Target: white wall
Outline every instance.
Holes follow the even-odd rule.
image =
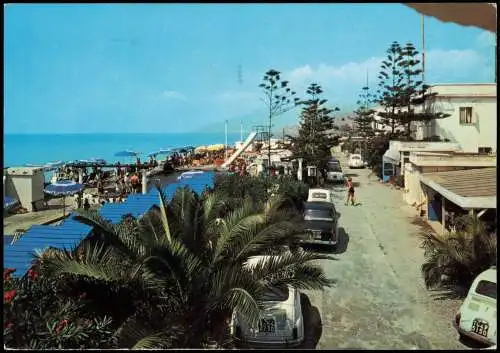
[[[448,139],[452,142],[458,143],[464,152],[477,153],[479,147],[490,147],[494,153],[497,148],[496,143],[497,115],[496,84],[487,84],[469,85],[463,84],[461,85],[434,85],[431,90],[439,94],[429,104],[430,111],[450,114],[450,117],[443,119],[438,119],[424,127],[422,124],[417,124],[415,135],[417,139],[438,135],[443,139]],[[469,125],[464,125],[460,124],[460,107],[472,107],[473,119],[473,124]]]

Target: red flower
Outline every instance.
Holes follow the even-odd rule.
[[[11,329],[13,327],[13,323],[11,322],[5,322],[4,327],[4,329]]]
[[[79,297],[81,299],[86,299],[87,298],[87,294],[88,293],[84,292],[80,294]]]
[[[17,295],[17,291],[14,289],[9,291],[8,291],[4,293],[4,303],[5,303],[9,304],[16,296]]]
[[[60,321],[59,322],[56,327],[55,331],[57,332],[55,333],[58,333],[67,326],[68,322],[69,321],[65,319]]]
[[[33,281],[37,279],[38,278],[38,274],[35,270],[31,269],[29,270],[28,271],[28,278]]]
[[[7,268],[5,269],[4,270],[4,281],[10,280],[11,278],[11,274],[15,272],[17,270],[13,268]]]

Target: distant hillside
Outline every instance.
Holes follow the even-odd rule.
[[[243,130],[245,135],[252,130],[254,126],[261,125],[268,125],[267,116],[263,113],[257,112],[255,113],[230,119],[228,119],[228,133],[240,133],[241,123],[243,123]],[[272,130],[274,134],[281,137],[283,133],[283,129],[285,129],[285,134],[292,135],[296,135],[298,130],[298,118],[296,110],[295,112],[289,112],[275,119]],[[225,126],[225,121],[221,119],[221,121],[201,126],[196,132],[217,133],[224,132]],[[336,115],[336,124],[339,126],[352,123],[352,119],[349,117],[350,113]]]

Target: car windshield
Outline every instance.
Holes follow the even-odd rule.
[[[333,219],[333,211],[330,209],[306,209],[304,215],[306,219],[312,220],[316,219],[320,220],[325,219]]]
[[[361,159],[360,156],[352,156],[351,159],[356,160],[360,160]]]
[[[495,283],[488,281],[482,280],[484,281],[479,281],[479,282],[475,290],[476,293],[485,296],[489,297],[496,300],[497,298],[497,288]]]
[[[265,293],[262,297],[263,302],[264,301],[285,301],[288,299],[289,295],[289,290],[288,286],[284,285],[285,286],[280,286],[270,287]]]
[[[334,172],[341,172],[341,168],[339,164],[335,163],[329,163],[327,166],[327,171]]]

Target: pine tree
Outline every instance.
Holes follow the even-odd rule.
[[[323,91],[320,85],[314,83],[309,86],[306,92],[308,96],[307,100],[300,102],[303,107],[301,112],[298,136],[290,138],[292,142],[292,148],[295,158],[303,158],[308,164],[316,166],[322,170],[327,159],[330,155],[330,148],[338,143],[338,137],[331,137],[331,130],[335,129],[333,112],[339,111],[339,108],[330,109],[326,107],[327,99],[320,98]]]
[[[366,138],[372,137],[375,133],[373,126],[375,110],[371,109],[370,107],[374,102],[374,96],[371,94],[368,86],[362,87],[362,92],[359,96],[359,100],[357,102],[358,108],[354,112],[355,116],[354,121],[359,135]]]
[[[404,76],[401,70],[401,63],[404,59],[402,55],[402,49],[399,43],[395,40],[386,51],[387,55],[386,59],[382,63],[378,78],[379,78],[377,103],[385,110],[378,115],[382,118],[381,124],[391,127],[391,134],[394,134],[396,128],[401,125],[400,118],[402,103],[402,98],[401,96],[405,86],[404,83]]]
[[[440,112],[432,112],[425,108],[425,103],[437,93],[428,93],[429,86],[424,84],[423,81],[418,79],[422,72],[421,65],[421,61],[416,58],[419,53],[411,42],[407,42],[401,50],[401,56],[402,60],[398,63],[399,69],[403,74],[404,78],[403,85],[400,96],[400,103],[403,110],[397,114],[396,120],[405,126],[405,133],[408,138],[411,134],[411,126],[414,121],[424,122],[428,122],[432,120],[445,118],[451,116],[448,114],[444,114]],[[420,105],[422,109],[418,112],[414,111],[417,105]]]

